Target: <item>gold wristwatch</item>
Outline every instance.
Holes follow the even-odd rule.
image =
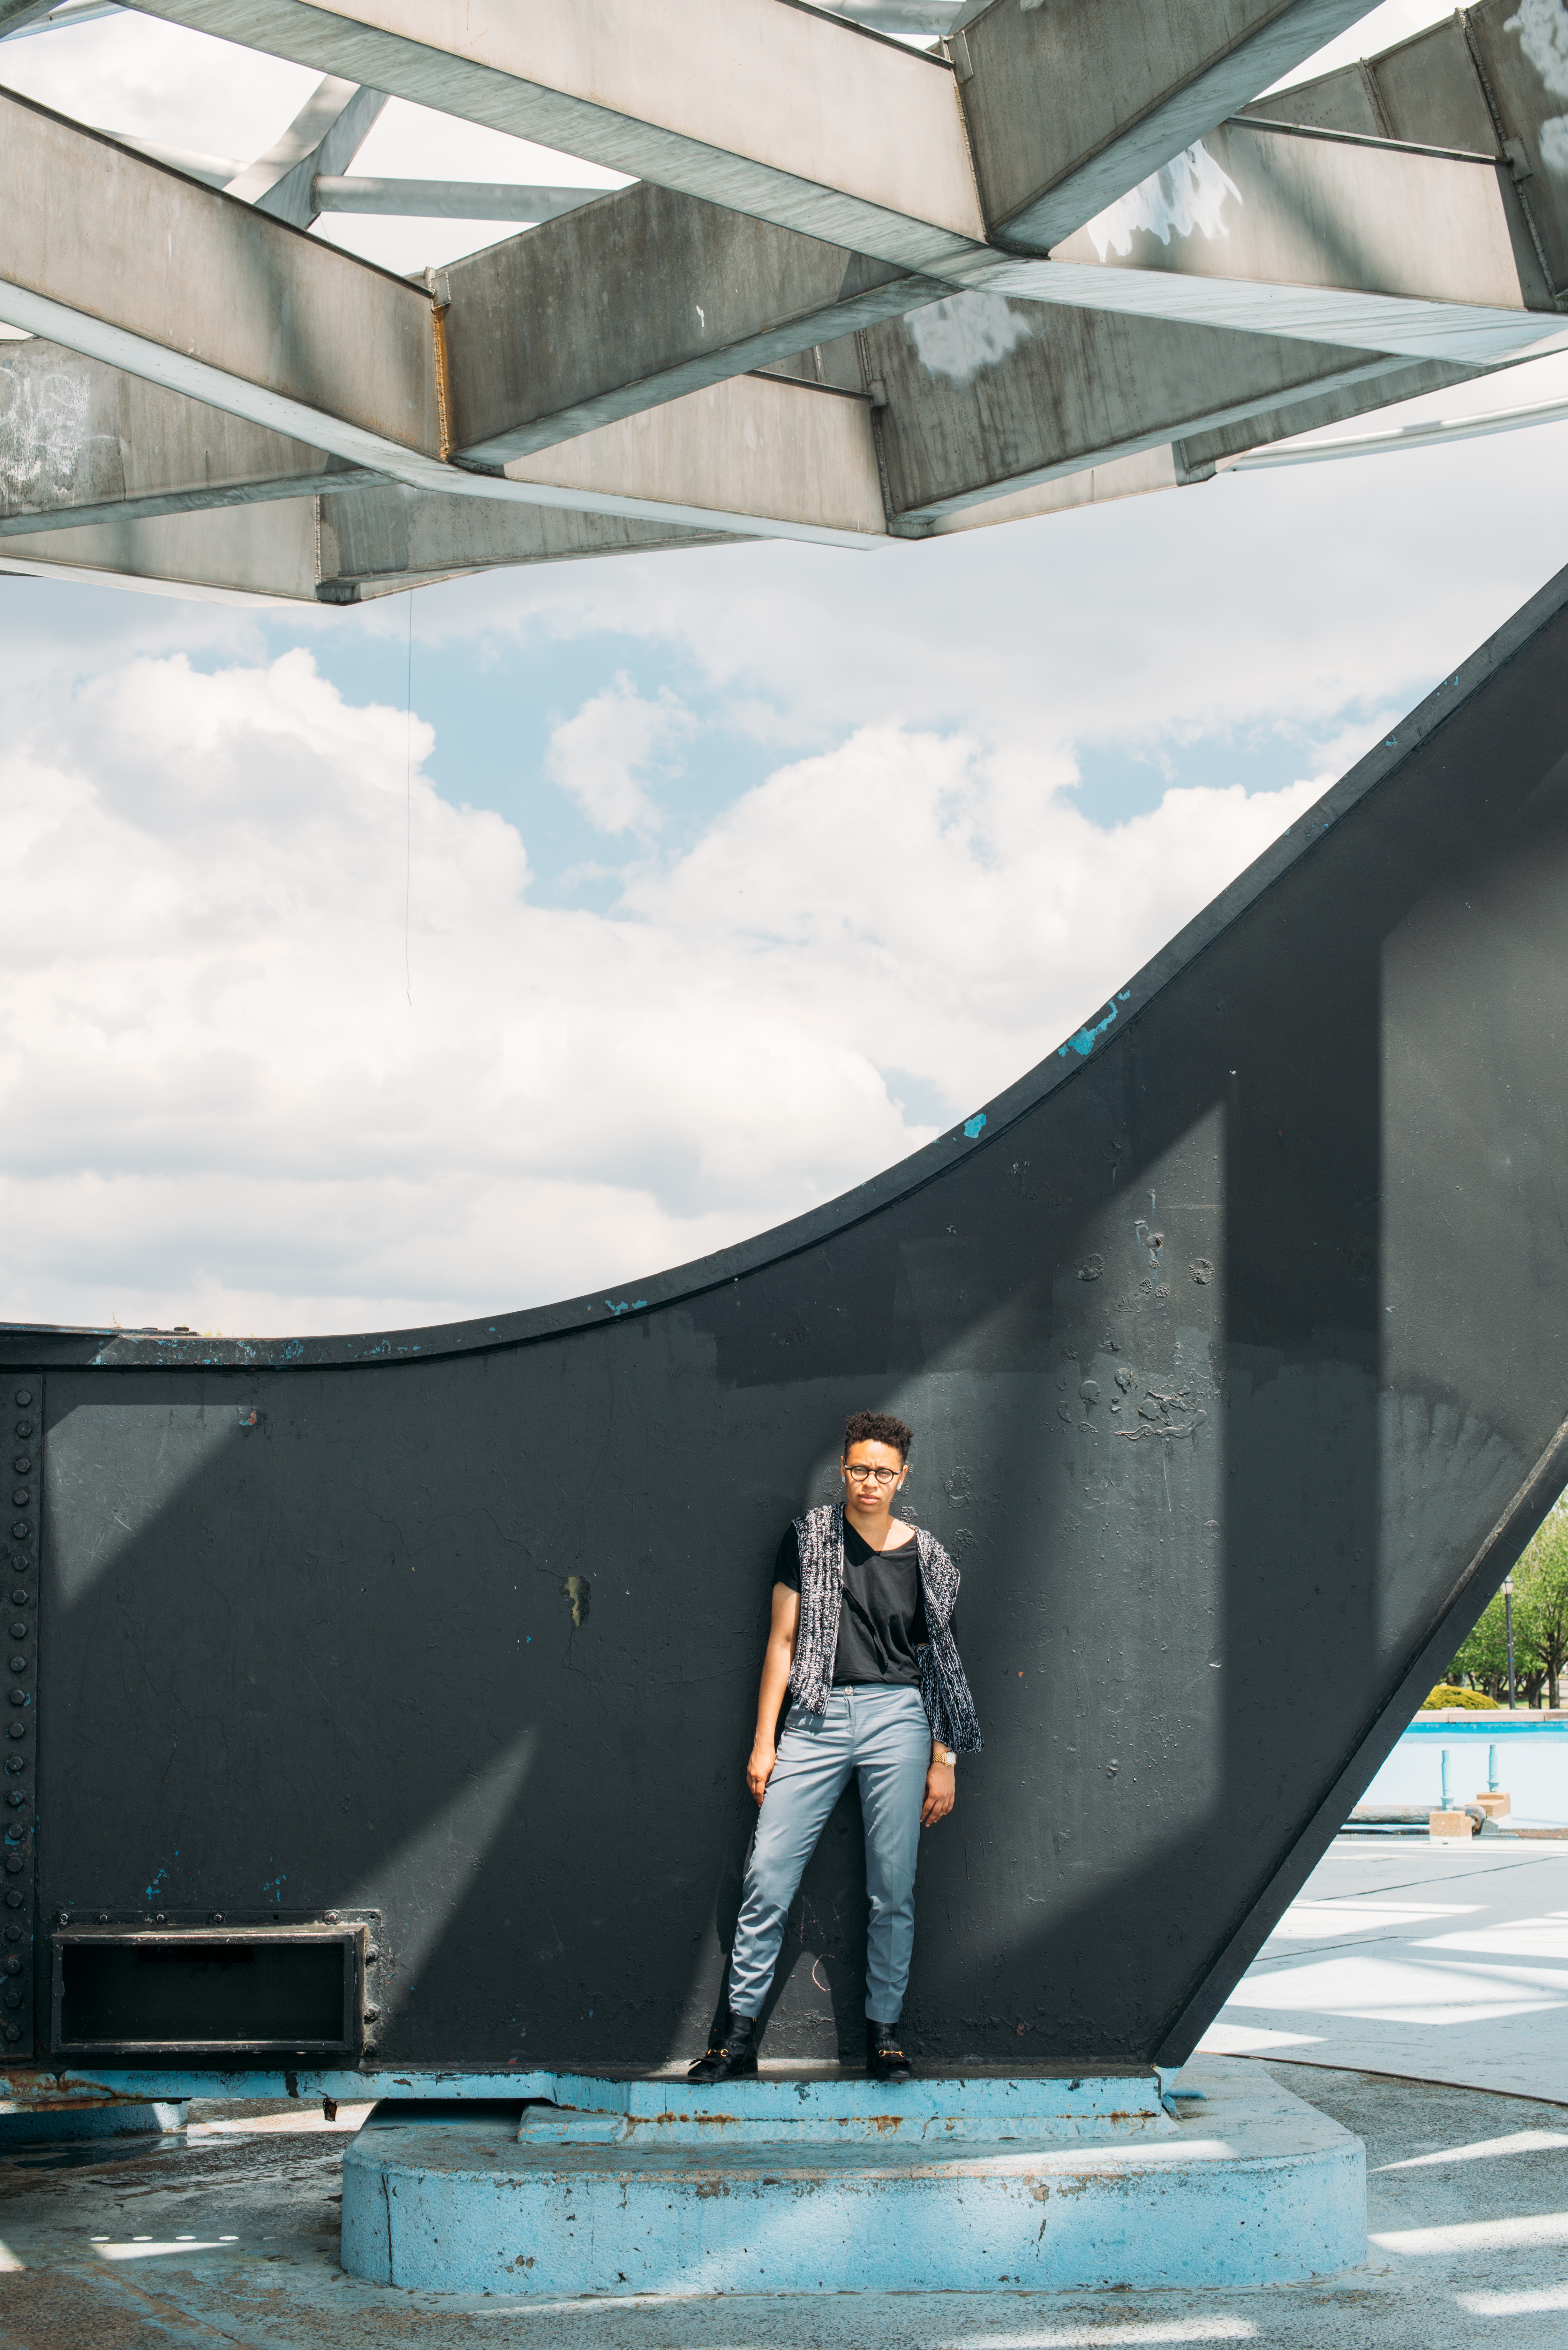
[[[938,1747],[933,1750],[932,1763],[950,1768],[955,1767],[958,1757],[955,1751],[943,1747]]]

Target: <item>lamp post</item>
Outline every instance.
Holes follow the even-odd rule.
[[[1502,1586],[1505,1602],[1505,1616],[1508,1661],[1508,1710],[1516,1710],[1514,1648],[1512,1615],[1513,1580],[1511,1573],[1505,1579]]]

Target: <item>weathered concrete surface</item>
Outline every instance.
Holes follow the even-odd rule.
[[[1521,10],[1512,0],[1482,0],[1481,5],[1460,13],[1368,59],[1260,100],[1247,109],[1251,116],[1393,140],[1461,148],[1507,160],[1516,179],[1518,203],[1547,276],[1556,289],[1568,283],[1568,150],[1563,136],[1564,97],[1560,55],[1552,46],[1553,13]]]
[[[887,535],[870,400],[774,376],[736,377],[507,463],[506,482],[549,487],[561,500],[590,509],[624,499],[647,519],[660,508],[671,524],[766,531],[849,546],[876,546]]]
[[[961,46],[949,44],[971,75],[961,91],[988,222],[996,241],[1015,250],[1047,251],[1098,211],[1158,169],[1366,12],[1359,0],[1312,0],[1281,8],[1262,0],[1226,0],[1202,7],[1094,5],[1094,0],[1026,10],[1002,0],[961,11]]]
[[[1509,169],[1489,158],[1398,146],[1250,119],[1223,124],[1169,171],[1136,191],[1054,249],[1050,264],[1020,263],[987,276],[996,290],[1358,347],[1482,365],[1552,338],[1563,324]],[[1066,263],[1084,269],[1080,292],[1061,282]]]
[[[301,496],[380,478],[339,458],[43,338],[0,343],[0,539],[181,512]]]
[[[647,182],[601,197],[559,219],[452,265],[445,274],[452,296],[446,324],[454,447],[465,457],[494,464],[857,330],[944,295],[942,283]]]
[[[98,359],[362,464],[386,453],[437,456],[441,441],[429,294],[2,91],[0,95],[0,317]]]
[[[413,491],[400,484],[383,484],[322,495],[317,502],[317,597],[327,602],[357,601],[399,590],[421,579],[448,577],[490,567],[730,543],[733,536],[622,517]]]
[[[130,504],[89,524],[58,508],[33,528],[24,520],[0,524],[0,568],[49,577],[70,576],[226,597],[347,604],[490,567],[726,543],[732,535],[559,508],[414,491],[393,482],[337,490],[329,473],[322,483],[333,494],[317,498],[292,492],[271,504],[244,494],[234,504],[222,494],[155,502],[151,512]],[[220,511],[161,511],[177,504]]]
[[[1366,2263],[1333,2280],[1286,2287],[1039,2293],[995,2281],[973,2294],[719,2295],[662,2302],[640,2295],[584,2304],[389,2292],[345,2275],[337,2262],[341,2154],[367,2109],[341,2106],[333,2126],[314,2109],[201,2109],[185,2140],[0,2155],[0,2328],[18,2350],[358,2350],[383,2336],[412,2350],[1086,2350],[1138,2341],[1250,2343],[1264,2350],[1419,2350],[1452,2342],[1516,2350],[1552,2341],[1568,2301],[1568,2258],[1554,2227],[1563,2208],[1568,2114],[1558,2106],[1285,2064],[1269,2065],[1272,2076],[1366,2143],[1371,2244]]]
[[[1395,362],[1383,354],[1214,329],[1174,320],[1127,317],[971,291],[876,328],[861,338],[867,376],[880,384],[888,400],[877,420],[893,531],[924,536],[943,516],[1238,421],[1316,400],[1330,388],[1363,388],[1371,399]]]
[[[207,30],[784,225],[919,270],[981,244],[984,230],[953,75],[948,65],[837,20],[769,0],[694,0],[673,13],[654,0],[607,0],[590,11],[556,0],[477,16],[460,0],[150,0],[145,12]]]
[[[317,601],[317,563],[315,498],[295,497],[265,503],[46,529],[0,539],[0,570],[157,588],[222,600]]]
[[[439,388],[441,337],[430,294],[0,91],[0,317],[98,360],[417,488],[709,529],[755,525],[755,533],[858,544],[885,532],[868,424],[817,416],[805,397],[743,377],[710,393],[709,425],[696,430],[676,407],[641,418],[636,437],[601,442],[602,479],[569,452],[557,464],[528,463],[514,478],[466,473],[449,463]],[[793,397],[798,416],[781,437],[782,401]],[[129,234],[138,265],[124,265]]]
[[[1041,251],[1173,156],[1366,12],[1361,0],[1229,0],[1202,7],[1080,6],[1023,12],[1007,1],[959,12],[963,30],[946,45],[957,69],[771,0],[701,0],[673,16],[648,0],[625,0],[590,22],[561,0],[475,22],[467,7],[399,0],[140,0],[146,11],[284,55],[919,271],[937,266],[983,243],[985,217],[1004,224],[1012,241]]]
[[[678,2082],[666,2129],[650,2116],[633,2137],[591,2126],[621,2116],[527,2108],[520,2130],[509,2113],[432,2117],[414,2106],[379,2106],[344,2159],[343,2266],[375,2283],[538,2295],[979,2291],[996,2280],[1028,2288],[1256,2284],[1327,2274],[1359,2262],[1366,2245],[1365,2169],[1360,2142],[1245,2064],[1211,2060],[1190,2069],[1203,2099],[1179,2104],[1179,2122],[1110,2114],[1066,2141],[1059,2112],[1031,2117],[1030,2104],[1057,2083],[914,2082],[907,2093],[877,2089],[881,2116],[863,2119],[846,2107],[847,2083],[778,2085],[793,2114],[756,2111],[697,2126]],[[900,2120],[902,2096],[921,2109]]]

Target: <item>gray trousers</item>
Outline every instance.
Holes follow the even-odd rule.
[[[920,1813],[933,1741],[919,1689],[873,1683],[834,1689],[823,1717],[792,1705],[760,1812],[747,1869],[731,1960],[730,2005],[738,2015],[755,2017],[763,2008],[776,1964],[789,1911],[811,1854],[852,1773],[857,1776],[863,1816],[869,1908],[866,2014],[879,2022],[896,2022],[900,2016],[912,1954],[915,1882]]]

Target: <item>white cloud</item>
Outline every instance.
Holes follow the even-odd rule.
[[[603,691],[588,699],[573,717],[553,727],[545,762],[548,776],[574,797],[595,827],[605,833],[657,830],[660,813],[644,787],[650,770],[664,777],[680,773],[676,747],[696,732],[697,721],[668,687],[654,699],[644,699],[624,671]]]
[[[877,1170],[929,1133],[901,1117],[883,1072],[910,1070],[958,1111],[1022,1073],[1278,830],[1312,793],[1173,792],[1156,814],[1105,834],[1064,796],[1068,764],[884,725],[773,775],[609,915],[533,904],[524,842],[499,816],[444,802],[415,770],[407,800],[403,712],[346,703],[300,648],[272,663],[199,671],[180,656],[133,656],[11,730],[0,755],[0,847],[14,910],[0,940],[0,1097],[11,1148],[1,1190],[15,1318],[185,1322],[202,1328],[317,1329],[440,1319],[620,1283],[761,1228]],[[404,991],[404,884],[409,885],[412,1005]],[[429,755],[431,730],[414,722],[414,759]]]

